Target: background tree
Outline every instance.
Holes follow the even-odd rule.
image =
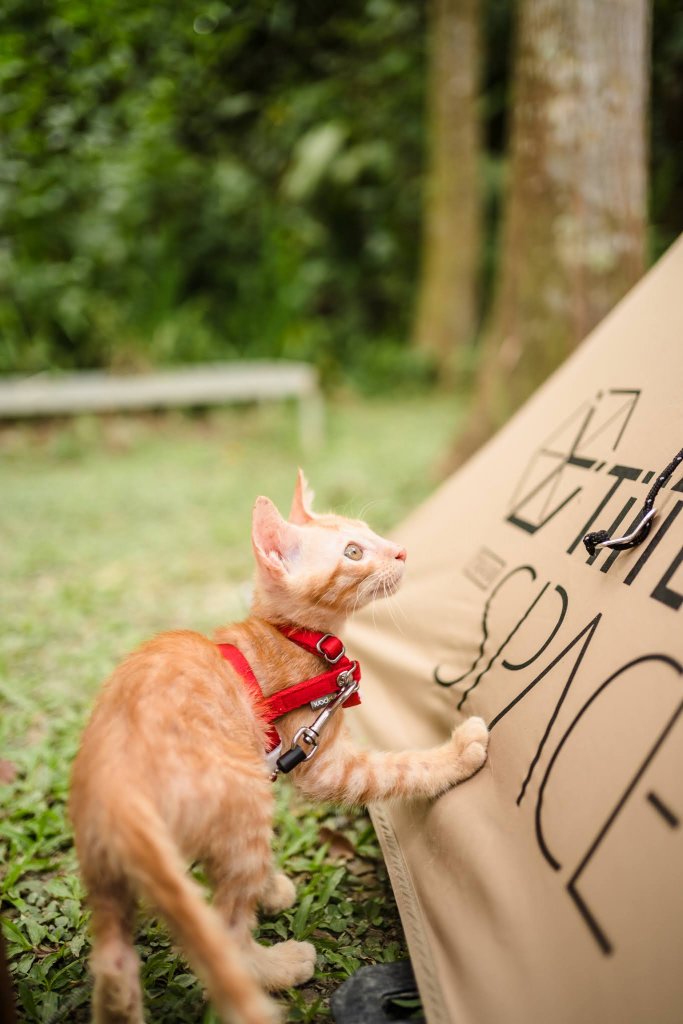
[[[480,0],[432,0],[429,28],[428,115],[428,166],[424,191],[422,267],[414,335],[416,345],[434,358],[441,378],[448,381],[453,375],[459,350],[473,340],[477,328],[478,310],[477,304],[481,238],[479,171],[481,153],[478,106],[481,62]]]
[[[642,274],[645,265],[647,210],[647,115],[649,55],[649,13],[647,0],[520,0],[512,88],[511,151],[500,254],[493,304],[481,344],[480,370],[469,425],[458,445],[458,457],[468,454],[505,419],[566,356]]]
[[[498,265],[503,266],[485,357],[498,365],[500,338],[509,336],[513,304],[517,338],[528,337],[526,308],[535,299],[534,267],[545,296],[559,236],[567,252],[581,246],[590,224],[583,194],[564,204],[587,222],[578,237],[570,219],[546,202],[547,159],[566,168],[561,194],[594,170],[585,133],[600,133],[624,97],[600,67],[600,51],[626,81],[632,70],[623,48],[632,36],[632,2],[481,0],[481,155],[477,165],[483,201],[480,242],[462,219],[476,214],[476,200],[457,196],[468,162],[456,149],[477,127],[448,107],[476,75],[475,0],[434,0],[431,127],[425,121],[427,7],[402,0],[216,0],[194,9],[174,1],[3,0],[0,5],[0,111],[0,372],[36,372],[49,367],[142,366],[213,359],[280,357],[312,360],[328,382],[395,391],[432,381],[425,351],[443,363],[460,363],[458,348],[485,315]],[[650,210],[650,257],[658,256],[683,228],[683,9],[679,0],[654,0]],[[595,151],[599,174],[611,178],[614,197],[623,193],[635,120]],[[515,113],[515,154],[508,156],[511,14],[524,21],[514,88],[541,134]],[[423,193],[431,195],[425,239],[425,287],[416,312]],[[498,231],[504,178],[509,170],[510,200],[502,253]],[[535,191],[519,183],[523,168],[539,165]],[[477,265],[479,287],[457,285],[447,274],[467,278]],[[560,292],[583,295],[580,272]],[[443,224],[439,255],[429,238]],[[555,135],[569,135],[559,158]],[[425,141],[431,134],[433,151],[427,160]],[[571,151],[576,138],[584,161]],[[586,314],[601,304],[592,296]]]

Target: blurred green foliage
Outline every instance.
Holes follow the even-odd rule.
[[[6,0],[3,13],[2,116],[6,136],[2,164],[2,207],[6,238],[2,253],[3,296],[0,300],[0,369],[36,369],[45,366],[131,365],[243,355],[313,358],[325,368],[363,363],[363,340],[395,340],[407,331],[406,286],[415,277],[422,147],[423,7],[392,0],[347,3],[247,0],[235,4],[66,0]]]
[[[426,5],[390,0],[240,0],[191,4],[166,0],[4,0],[0,14],[0,115],[3,133],[0,177],[0,371],[97,366],[131,367],[247,355],[313,359],[332,380],[342,375],[388,388],[427,378],[431,370],[407,347],[419,259],[421,182],[425,158],[424,111]],[[683,17],[676,0],[656,0],[653,137],[655,251],[662,248],[680,228],[681,184],[679,132],[682,108]],[[486,282],[492,280],[504,153],[512,8],[511,0],[483,0],[486,43],[482,105],[487,147],[482,177],[487,213]]]

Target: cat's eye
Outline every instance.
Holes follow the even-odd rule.
[[[363,554],[362,548],[358,545],[354,543],[350,543],[345,547],[344,555],[349,559],[357,561],[361,559]]]

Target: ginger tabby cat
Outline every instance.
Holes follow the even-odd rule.
[[[269,1024],[280,1019],[278,1006],[264,993],[300,984],[313,976],[316,953],[311,943],[289,940],[264,948],[252,938],[258,905],[271,912],[293,905],[296,890],[286,876],[274,870],[271,848],[274,791],[264,759],[267,728],[259,705],[231,664],[221,656],[214,642],[195,632],[177,631],[159,635],[134,652],[116,669],[100,693],[73,768],[70,805],[78,855],[92,913],[93,1016],[97,1024],[141,1024],[143,1017],[138,958],[133,945],[134,908],[141,897],[164,917],[222,1020],[244,1024]],[[257,498],[251,535],[257,568],[251,613],[245,621],[218,630],[214,641],[236,645],[248,661],[266,697],[320,672],[320,659],[293,644],[277,627],[295,624],[334,635],[352,610],[399,588],[407,555],[397,544],[379,537],[362,521],[312,513],[306,481],[300,471],[288,522],[267,498]],[[485,761],[488,736],[483,720],[470,717],[441,748],[394,753],[358,750],[349,739],[341,711],[328,721],[316,757],[293,770],[292,780],[309,798],[361,805],[389,799],[433,798],[477,771]],[[311,724],[312,711],[308,706],[279,718],[277,727],[286,750],[299,726]],[[196,860],[203,865],[215,893],[210,906],[185,868]]]

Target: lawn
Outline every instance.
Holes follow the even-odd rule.
[[[284,405],[161,417],[82,419],[58,426],[6,427],[0,430],[0,855],[3,927],[23,1021],[55,1024],[88,1020],[87,918],[65,811],[69,770],[93,694],[114,665],[132,646],[156,631],[180,626],[210,633],[217,624],[245,615],[251,563],[248,520],[255,495],[268,494],[286,513],[299,461],[295,411]],[[328,1020],[328,992],[361,965],[406,956],[400,924],[372,827],[366,815],[310,806],[295,797],[287,783],[279,782],[276,853],[280,862],[299,885],[299,899],[292,911],[260,924],[264,942],[292,935],[313,940],[319,952],[317,977],[306,988],[285,994],[289,1022]],[[304,460],[319,506],[366,517],[378,531],[388,530],[432,490],[454,430],[456,411],[453,401],[442,397],[366,401],[348,397],[330,403],[325,447]],[[158,921],[140,923],[139,937],[149,1021],[211,1024],[216,1019]]]

